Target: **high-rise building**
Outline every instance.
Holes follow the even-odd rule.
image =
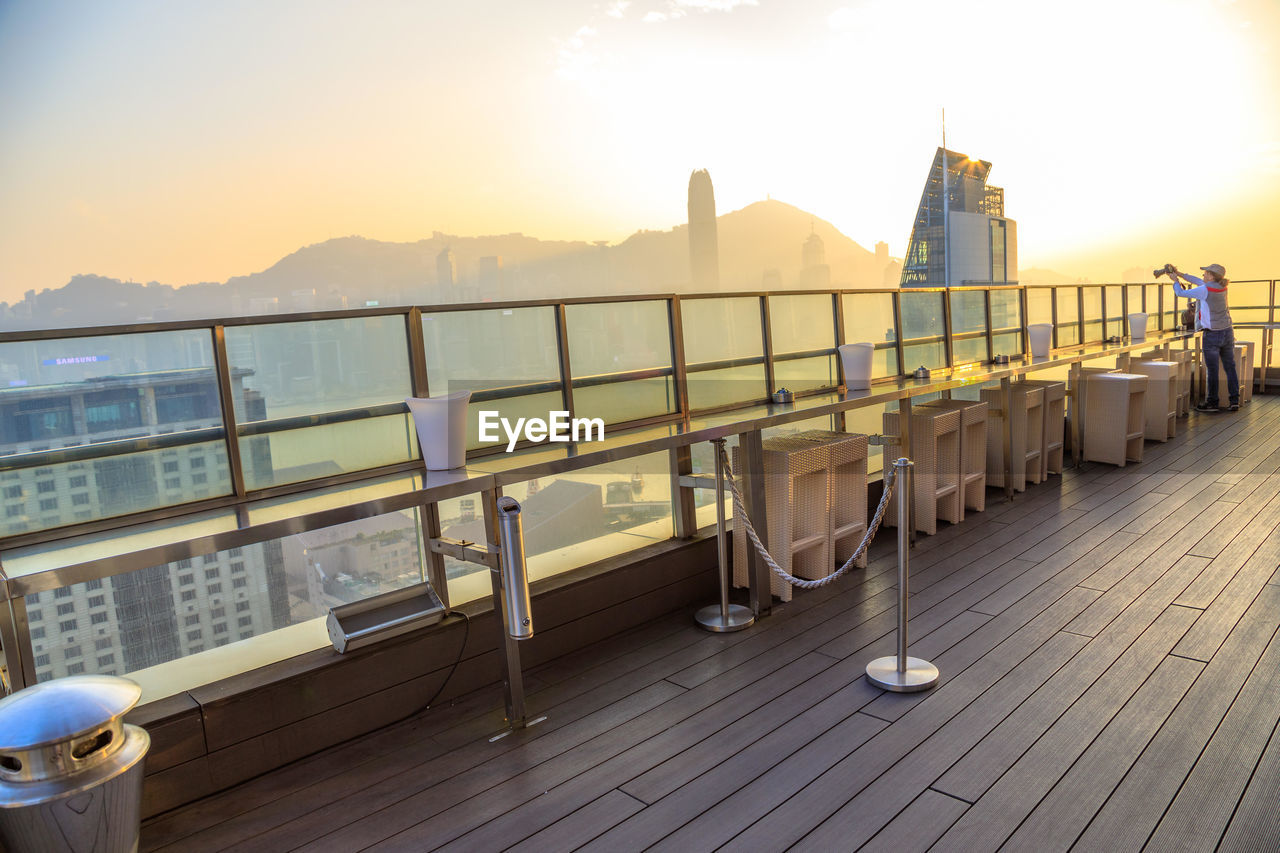
[[[825,260],[825,243],[813,230],[802,246],[802,258],[799,284],[802,289],[829,289],[831,279],[829,266]]]
[[[438,290],[441,294],[451,292],[456,282],[456,259],[450,247],[446,247],[436,257],[436,282]]]
[[[688,187],[688,214],[691,282],[695,290],[705,291],[718,290],[720,285],[716,213],[713,187],[708,171],[704,169],[692,171]]]
[[[503,261],[501,256],[485,256],[478,259],[477,274],[477,284],[480,300],[491,301],[505,298],[503,268]]]
[[[1004,216],[1003,189],[986,184],[992,163],[938,148],[930,170],[913,227],[901,277],[901,286],[949,286],[1016,283],[1017,275],[1016,222]]]

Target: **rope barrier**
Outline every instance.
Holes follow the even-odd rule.
[[[847,572],[866,550],[878,531],[890,499],[896,486],[897,478],[891,465],[884,468],[884,492],[864,538],[858,547],[845,563],[833,573],[823,578],[812,580],[797,578],[781,568],[762,543],[758,534],[747,517],[744,500],[730,464],[727,452],[722,444],[720,450],[720,463],[731,486],[733,494],[735,524],[740,519],[748,537],[761,558],[778,577],[799,588],[806,589],[819,588],[835,580]]]

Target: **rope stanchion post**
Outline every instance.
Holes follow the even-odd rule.
[[[726,520],[724,508],[725,491],[724,478],[725,439],[713,439],[715,462],[715,490],[717,529],[717,550],[720,586],[720,602],[699,609],[695,615],[695,622],[706,630],[714,632],[731,632],[744,629],[753,625],[755,617],[750,608],[729,602],[729,570],[726,543]]]
[[[937,683],[939,676],[938,668],[926,661],[908,656],[908,588],[910,540],[910,508],[913,502],[914,476],[914,465],[908,458],[900,458],[894,464],[898,489],[898,578],[899,600],[897,642],[897,655],[875,659],[866,668],[867,679],[877,687],[893,692],[915,692],[929,689]]]

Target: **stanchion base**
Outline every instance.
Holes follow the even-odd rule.
[[[733,632],[750,627],[754,622],[755,617],[751,610],[743,605],[733,604],[729,605],[727,620],[723,617],[719,603],[700,608],[695,615],[695,620],[702,628],[714,632]]]
[[[934,665],[926,661],[912,657],[907,657],[907,668],[905,672],[898,672],[898,659],[896,655],[876,659],[868,664],[866,670],[867,679],[876,686],[892,692],[915,692],[929,689],[937,683],[939,676],[939,671]]]

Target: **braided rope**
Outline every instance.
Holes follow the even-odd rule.
[[[845,563],[833,573],[820,579],[812,580],[798,578],[783,570],[766,549],[747,516],[744,499],[731,467],[728,455],[723,445],[719,446],[720,463],[725,473],[725,477],[732,487],[735,524],[740,519],[748,537],[761,558],[778,577],[799,588],[806,589],[820,588],[830,583],[846,573],[866,550],[877,533],[896,485],[896,476],[891,465],[884,468],[884,489],[880,502],[864,537],[858,547]]]

